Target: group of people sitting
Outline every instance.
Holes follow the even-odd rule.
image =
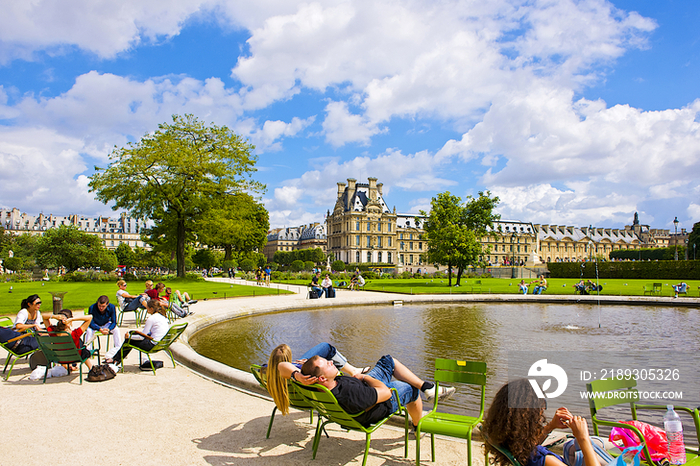
[[[522,294],[526,295],[528,292],[529,286],[536,284],[533,290],[533,294],[542,294],[542,292],[546,290],[548,286],[546,278],[542,275],[538,275],[538,278],[528,284],[525,283],[524,278],[519,284],[519,289]]]
[[[132,345],[149,351],[165,336],[170,326],[167,314],[169,307],[177,316],[184,317],[193,314],[188,305],[196,303],[186,292],[181,294],[178,289],[173,295],[171,288],[166,288],[163,283],[154,284],[150,280],[145,283],[146,289],[141,295],[132,295],[126,292],[126,282],[119,279],[117,296],[118,304],[122,310],[134,310],[140,307],[145,309],[148,315],[142,331],[134,330],[128,332],[123,339],[118,325],[117,310],[106,295],[100,296],[95,303],[91,305],[85,315],[74,316],[71,310],[64,309],[57,313],[41,313],[41,298],[35,293],[24,300],[11,328],[0,326],[0,342],[17,355],[28,354],[40,348],[34,334],[70,334],[88,369],[92,367],[88,348],[98,335],[112,335],[112,346],[105,355],[105,362],[118,365],[129,353]],[[40,353],[32,356],[30,363],[32,370],[38,365],[46,365],[45,358]],[[73,322],[80,322],[79,326],[74,328]],[[66,366],[68,372],[75,368]],[[131,346],[123,346],[127,341]],[[165,289],[165,295],[159,295]]]
[[[576,284],[572,285],[575,289],[575,291],[582,295],[587,295],[591,293],[591,292],[595,292],[602,291],[602,286],[597,285],[590,280],[585,281],[582,279]]]
[[[312,277],[310,286],[313,293],[315,293],[311,297],[312,299],[316,298],[320,298],[321,296],[325,296],[325,298],[335,298],[335,290],[333,287],[333,282],[330,278],[329,274],[326,274],[323,280],[319,283],[321,275],[321,271],[317,271]]]
[[[433,382],[422,380],[403,364],[389,355],[382,356],[373,367],[358,368],[349,363],[347,359],[330,344],[320,343],[306,352],[300,360],[293,360],[290,346],[283,344],[278,346],[271,352],[266,369],[267,388],[278,409],[285,415],[289,413],[288,379],[304,385],[320,384],[329,389],[343,409],[350,414],[363,413],[355,419],[366,427],[383,419],[398,409],[398,404],[390,389],[395,388],[401,403],[408,411],[414,431],[423,414],[421,392],[428,402],[436,397],[441,400],[447,399],[455,393],[455,388],[440,385],[438,390]],[[519,379],[503,385],[496,394],[483,423],[483,430],[490,441],[509,450],[522,466],[564,466],[564,459],[540,445],[553,429],[570,429],[583,455],[585,466],[599,466],[595,451],[590,441],[586,419],[572,414],[565,408],[559,408],[552,419],[547,423],[545,417],[546,401],[538,397],[528,379]],[[486,449],[495,456],[495,461],[502,466],[509,466],[511,461],[499,451],[487,443]]]

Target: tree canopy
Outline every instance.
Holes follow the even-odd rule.
[[[38,238],[35,248],[38,266],[48,268],[65,267],[70,273],[82,267],[93,267],[97,266],[116,267],[116,258],[112,252],[104,249],[101,241],[97,236],[88,234],[73,226],[61,226],[47,230],[44,235]]]
[[[452,283],[452,268],[457,267],[457,274],[456,285],[459,285],[462,273],[465,268],[476,263],[483,255],[480,239],[486,235],[487,230],[500,216],[492,212],[499,202],[498,196],[492,198],[490,192],[479,192],[479,198],[468,196],[464,205],[461,198],[446,192],[437,194],[431,201],[431,210],[429,214],[421,211],[421,215],[428,217],[424,224],[425,235],[428,244],[424,259],[429,262],[448,266],[448,278],[450,287]]]
[[[224,198],[197,225],[198,241],[211,247],[219,247],[224,249],[224,260],[241,259],[242,254],[257,250],[261,250],[267,241],[267,233],[269,229],[269,215],[264,206],[247,193],[238,193]]]
[[[687,251],[688,259],[695,260],[700,256],[700,222],[696,222],[693,226],[692,230],[689,235],[687,246]]]
[[[193,241],[198,222],[203,221],[230,196],[243,192],[262,192],[265,186],[251,179],[257,158],[252,152],[254,147],[225,126],[207,126],[193,115],[174,115],[172,123],[161,123],[156,132],[146,135],[139,141],[120,148],[115,148],[110,155],[110,165],[106,168],[97,168],[89,184],[91,191],[96,193],[96,198],[105,203],[114,202],[113,209],[127,209],[133,217],[149,219],[155,223],[150,232],[150,241],[170,244],[175,249],[178,276],[185,277],[185,248],[187,243]]]

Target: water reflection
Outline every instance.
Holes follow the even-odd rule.
[[[491,399],[499,387],[508,380],[509,358],[511,372],[517,364],[512,360],[518,351],[551,351],[571,354],[592,351],[605,352],[592,357],[597,361],[584,360],[575,364],[612,365],[635,364],[639,367],[650,364],[679,369],[682,378],[665,389],[684,390],[682,405],[697,407],[700,403],[695,355],[699,348],[700,319],[696,310],[683,308],[624,306],[603,307],[565,304],[451,304],[353,307],[273,313],[237,319],[203,330],[191,339],[192,346],[203,355],[242,370],[248,370],[250,363],[264,363],[272,348],[283,342],[290,345],[295,356],[321,341],[331,342],[357,366],[372,364],[383,354],[390,354],[403,362],[421,377],[430,380],[436,357],[487,361],[488,367],[487,401]],[[571,380],[571,390],[561,397],[549,402],[550,412],[564,404],[577,413],[588,415],[588,406],[575,389],[586,389],[581,380]],[[446,405],[454,411],[474,403],[474,391],[462,390]],[[633,362],[621,359],[621,355],[633,353]]]

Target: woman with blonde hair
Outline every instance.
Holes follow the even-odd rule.
[[[351,376],[369,371],[370,366],[360,369],[348,363],[347,359],[331,345],[327,343],[320,343],[303,354],[301,359],[293,362],[291,349],[288,345],[282,344],[273,349],[270,355],[267,367],[267,388],[277,407],[284,416],[289,413],[289,398],[287,380],[291,378],[300,383],[307,385],[316,383],[316,377],[303,375],[300,370],[303,363],[308,359],[317,355],[325,359],[332,360],[335,366],[345,374]]]

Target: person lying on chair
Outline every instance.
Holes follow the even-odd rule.
[[[398,404],[390,389],[396,388],[402,405],[406,407],[413,423],[414,429],[423,414],[421,398],[419,394],[422,390],[428,400],[435,398],[435,385],[431,382],[425,382],[419,378],[403,364],[389,355],[381,357],[369,372],[352,376],[340,375],[333,361],[315,355],[303,364],[301,371],[303,375],[316,377],[318,383],[329,389],[343,409],[350,414],[365,413],[355,418],[359,423],[367,427],[385,418],[398,409]],[[453,387],[440,386],[439,399],[447,399],[456,391]]]

